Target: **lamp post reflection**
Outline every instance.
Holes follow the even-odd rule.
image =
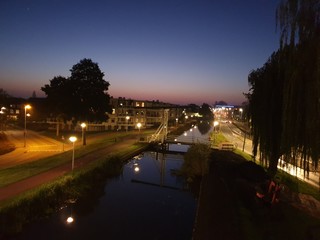
[[[73,204],[77,201],[74,199],[68,199],[66,202],[69,204],[66,207],[67,211],[70,206],[70,215],[67,217],[66,222],[68,224],[69,224],[73,223],[75,219],[74,220],[73,213]]]
[[[74,220],[72,216],[69,216],[66,221],[67,221],[68,224],[72,223]]]
[[[140,169],[138,163],[134,163],[134,170],[136,173],[140,171]]]

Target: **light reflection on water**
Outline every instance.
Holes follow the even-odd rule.
[[[124,166],[123,173],[117,178],[111,180],[106,183],[102,191],[101,196],[97,197],[93,196],[89,202],[83,203],[79,202],[71,204],[65,208],[47,220],[31,225],[18,239],[99,239],[103,238],[110,239],[191,239],[196,207],[196,201],[190,192],[184,191],[185,185],[184,180],[173,175],[171,171],[179,169],[183,161],[183,155],[175,154],[166,154],[151,152],[146,152],[138,156]],[[72,215],[73,219],[72,223],[66,223],[66,219]]]

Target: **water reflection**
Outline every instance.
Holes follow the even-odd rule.
[[[191,128],[187,131],[186,131],[181,135],[177,137],[176,136],[175,142],[180,143],[191,143],[189,144],[198,143],[205,143],[209,144],[210,143],[209,138],[213,128],[209,123],[205,122],[206,123],[200,123],[198,126],[196,125]]]
[[[56,214],[46,220],[33,224],[20,235],[16,239],[40,239],[99,239],[103,238],[112,239],[191,239],[196,207],[196,201],[190,192],[186,191],[186,187],[184,179],[180,178],[173,174],[175,170],[180,168],[183,160],[183,155],[175,154],[165,154],[153,152],[146,152],[134,158],[124,166],[122,174],[118,178],[114,178],[92,187],[94,191],[90,195],[73,203],[68,205]],[[72,223],[66,223],[69,216],[73,219]]]

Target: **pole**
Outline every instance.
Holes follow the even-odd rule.
[[[25,116],[24,121],[24,147],[26,147],[26,105],[24,108],[24,118]]]
[[[245,145],[246,137],[246,132],[244,132],[244,138],[242,150],[244,152]]]
[[[73,141],[73,148],[72,161],[72,171],[73,173],[74,165],[74,154],[75,146],[74,148],[75,144]]]

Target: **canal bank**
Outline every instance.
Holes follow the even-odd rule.
[[[31,177],[17,182],[4,187],[0,188],[0,201],[9,200],[27,191],[38,187],[42,185],[50,182],[70,172],[71,170],[71,164],[69,163],[49,170]],[[75,159],[74,166],[74,170],[76,171],[86,166],[102,156],[108,156],[117,154],[125,149],[131,149],[133,145],[137,143],[136,137],[130,137],[119,140],[108,146]],[[121,157],[125,159],[142,151],[148,147],[148,144],[144,144],[137,149],[132,150],[134,151],[129,151]]]

